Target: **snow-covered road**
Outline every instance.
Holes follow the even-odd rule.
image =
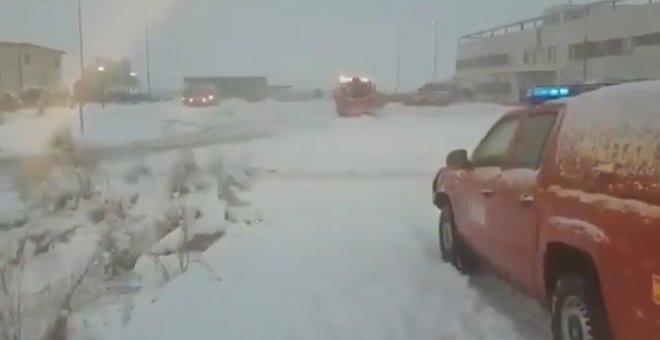
[[[115,335],[115,339],[210,339],[477,339],[518,339],[512,324],[481,301],[477,294],[469,289],[467,280],[439,261],[432,225],[436,214],[417,196],[429,188],[418,181],[349,181],[339,180],[320,183],[307,179],[265,182],[256,197],[269,222],[252,231],[231,236],[206,254],[224,281],[211,283],[203,270],[182,277],[171,284],[157,302],[136,310],[132,323]]]
[[[156,106],[162,113],[112,115],[104,120],[100,115],[90,119],[93,142],[114,147],[128,143],[170,143],[171,148],[190,147],[199,159],[210,158],[219,153],[254,172],[250,201],[264,219],[260,224],[230,226],[225,236],[204,253],[204,259],[222,281],[211,280],[207,269],[196,265],[158,291],[142,290],[131,304],[130,322],[121,322],[102,307],[83,318],[84,327],[107,340],[122,339],[336,339],[485,340],[548,339],[543,313],[526,299],[515,296],[508,287],[486,277],[468,280],[440,261],[437,246],[437,211],[431,206],[430,185],[433,174],[443,164],[446,152],[459,147],[472,147],[506,108],[488,105],[467,105],[440,109],[388,106],[379,118],[341,119],[334,117],[330,103],[280,103],[246,104],[232,103],[218,111],[180,112],[166,105]],[[231,145],[215,139],[200,144],[180,145],[182,135],[202,137],[200,129],[227,127],[238,123],[247,134],[262,131],[268,132]],[[126,136],[117,135],[126,120],[133,125]],[[156,165],[158,156],[148,156],[145,162]],[[16,154],[32,151],[15,147]]]
[[[442,164],[445,153],[455,147],[472,146],[485,130],[502,112],[501,108],[485,106],[468,106],[442,110],[389,108],[380,119],[341,120],[330,116],[314,117],[314,113],[296,112],[280,118],[284,128],[276,137],[235,146],[225,152],[249,156],[252,166],[268,171],[254,187],[253,203],[262,210],[266,222],[246,230],[234,229],[205,255],[206,259],[223,280],[219,283],[208,280],[208,273],[202,269],[188,273],[168,285],[156,301],[137,305],[129,325],[108,331],[108,339],[210,339],[453,339],[543,339],[542,327],[533,326],[524,318],[528,312],[508,308],[502,296],[511,293],[492,284],[486,285],[491,291],[473,289],[481,281],[469,282],[439,260],[436,234],[437,212],[430,204],[429,187],[432,174]]]

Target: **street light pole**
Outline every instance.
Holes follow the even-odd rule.
[[[106,100],[106,81],[105,77],[106,77],[105,73],[106,69],[105,66],[102,65],[97,68],[101,78],[101,102],[102,108],[105,108]]]
[[[397,59],[396,78],[396,92],[399,92],[400,88],[401,74],[401,53],[398,53],[397,55]]]
[[[79,84],[82,84],[82,81],[84,73],[84,50],[83,35],[82,12],[82,0],[78,0],[78,20],[79,36],[80,58],[80,75]],[[82,98],[82,89],[83,85],[77,86],[78,91],[77,95],[76,93],[73,94],[78,96],[79,115],[79,119],[80,129],[81,135],[84,135],[84,119],[83,104],[84,98]]]
[[[588,79],[588,53],[587,49],[589,45],[589,41],[588,36],[585,35],[583,42],[582,51],[583,64],[582,67],[582,79],[583,83],[586,83]]]
[[[147,24],[145,27],[145,48],[146,68],[147,88],[149,101],[153,100],[152,99],[151,77],[150,62],[150,52],[149,31],[149,27]]]

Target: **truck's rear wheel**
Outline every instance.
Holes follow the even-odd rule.
[[[611,334],[599,288],[594,278],[583,275],[568,275],[559,279],[553,294],[551,326],[554,340],[612,340]]]

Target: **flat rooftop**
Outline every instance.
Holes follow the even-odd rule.
[[[62,50],[40,45],[30,43],[26,42],[16,42],[0,41],[0,47],[4,46],[19,47],[27,47],[38,48],[47,50],[51,51],[55,53],[64,54],[66,54],[66,52]]]

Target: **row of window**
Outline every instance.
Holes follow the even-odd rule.
[[[23,56],[23,64],[28,65],[29,65],[32,63],[32,59],[30,54],[29,53],[25,53]],[[53,65],[55,69],[60,69],[61,65],[60,59],[58,58],[57,58],[53,61]]]
[[[478,68],[492,67],[506,65],[509,63],[509,55],[505,54],[493,54],[491,55],[481,56],[476,58],[462,59],[458,60],[456,65],[457,69]]]
[[[576,43],[569,46],[569,60],[580,60],[604,57],[613,56],[620,56],[630,52],[630,45],[625,43],[624,39],[607,39],[609,40],[597,41],[586,41],[582,43]]]
[[[523,51],[523,61],[525,64],[548,63],[556,63],[556,47],[548,47],[547,49],[542,47],[537,47],[537,48]]]
[[[500,66],[508,64],[509,60],[509,56],[504,54],[500,55],[493,55],[482,57],[467,59],[462,59],[457,61],[457,69]],[[542,48],[544,47],[538,47],[536,48],[523,51],[523,61],[525,64],[548,63],[556,63],[556,47]]]
[[[587,41],[570,45],[569,50],[569,56],[570,60],[579,60],[612,56],[619,56],[632,53],[635,47],[648,46],[655,46],[660,45],[660,32],[656,32],[649,34],[635,36],[628,38],[621,38],[596,41]]]
[[[635,47],[660,45],[660,32],[625,38],[610,39],[598,41],[586,41],[569,45],[569,59],[574,61],[612,56],[619,56],[631,53]],[[457,69],[480,68],[508,65],[509,61],[509,56],[505,54],[495,54],[473,58],[457,60]],[[548,63],[555,63],[557,59],[557,52],[556,47],[539,47],[523,51],[523,61],[525,64]]]

